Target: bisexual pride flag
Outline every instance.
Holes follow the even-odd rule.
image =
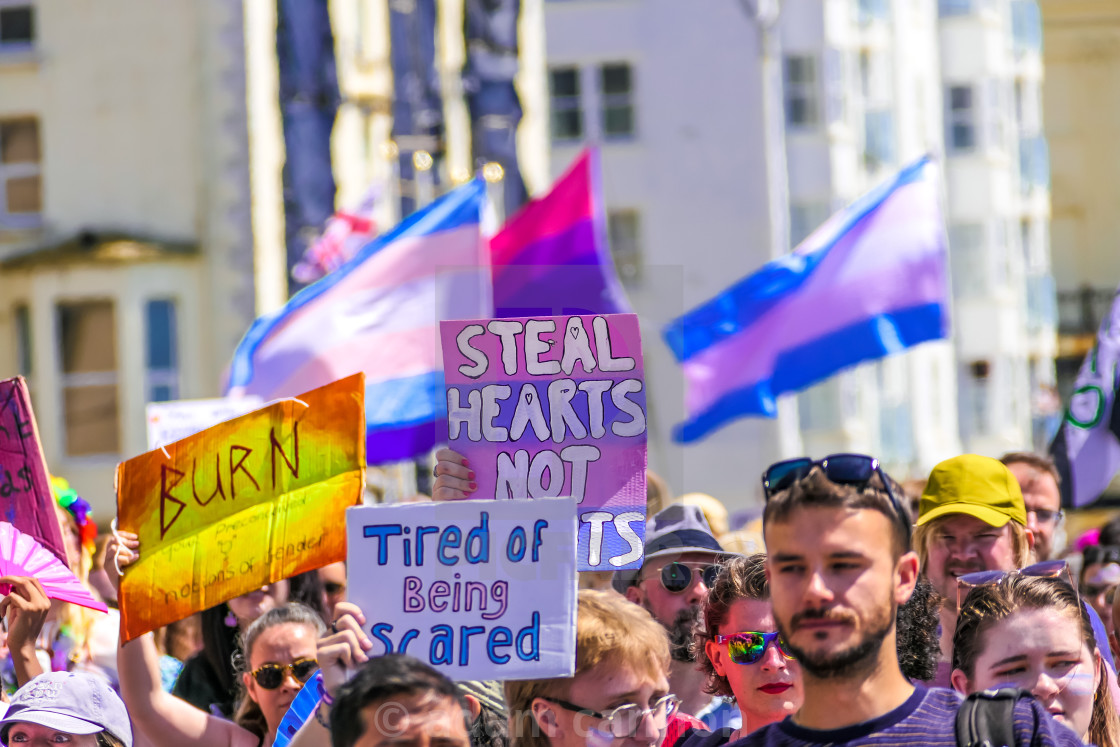
[[[607,243],[597,150],[589,149],[582,153],[546,196],[531,202],[506,223],[505,227],[491,239],[494,316],[504,318],[516,317],[630,312],[630,307],[616,274]]]
[[[946,337],[948,325],[947,247],[941,215],[935,165],[925,156],[832,217],[788,255],[772,261],[708,301],[670,323],[662,334],[683,367],[687,385],[686,403],[687,419],[674,433],[678,441],[696,441],[734,419],[746,416],[776,417],[776,397],[801,390],[855,364],[889,355],[926,341]]]
[[[437,425],[445,421],[446,407],[439,338],[439,321],[489,315],[489,282],[485,270],[485,243],[480,232],[480,217],[485,198],[485,184],[477,179],[449,193],[402,221],[396,228],[367,244],[339,269],[300,291],[280,310],[257,319],[236,349],[230,372],[230,394],[257,395],[267,400],[295,395],[360,371],[366,373],[367,462],[377,464],[413,458],[429,452],[437,442]]]

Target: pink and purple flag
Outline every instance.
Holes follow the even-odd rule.
[[[480,231],[480,217],[485,198],[485,184],[477,179],[450,192],[401,222],[396,228],[366,245],[339,269],[299,292],[280,310],[257,319],[238,346],[231,366],[229,390],[232,395],[257,395],[266,400],[294,396],[358,372],[366,373],[367,462],[377,464],[415,458],[433,449],[446,417],[438,325],[444,319],[475,318],[489,313],[489,284],[485,267],[485,243]]]
[[[494,316],[503,318],[536,315],[627,312],[631,310],[616,274],[607,243],[597,150],[589,149],[582,153],[547,195],[532,201],[507,222],[506,226],[491,239]]]
[[[712,299],[670,323],[662,333],[683,367],[687,383],[686,406],[688,419],[674,433],[683,443],[700,439],[734,419],[749,416],[776,417],[776,397],[808,387],[858,363],[886,356],[926,341],[946,337],[948,326],[947,244],[940,209],[935,166],[927,156],[901,170],[896,176],[833,216],[787,256],[772,261]]]
[[[1097,500],[1120,470],[1120,408],[1116,405],[1120,384],[1120,289],[1102,320],[1096,344],[1084,360],[1074,385],[1064,420],[1049,450],[1062,476],[1061,489],[1064,505],[1075,507],[1085,506]]]

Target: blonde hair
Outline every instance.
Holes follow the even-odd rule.
[[[718,538],[729,532],[729,514],[727,509],[721,501],[710,495],[702,493],[688,493],[678,498],[675,502],[687,506],[699,506],[713,535]]]
[[[579,592],[576,634],[576,677],[603,663],[613,669],[628,667],[641,674],[657,679],[667,676],[670,662],[669,640],[665,629],[643,608],[615,593],[584,589]],[[571,698],[572,677],[535,680],[509,681],[505,682],[505,695],[510,714],[510,747],[550,747],[549,738],[543,734],[532,713],[532,702],[539,697]]]
[[[913,539],[913,546],[919,557],[921,571],[924,576],[929,563],[929,554],[931,546],[938,529],[948,520],[961,514],[947,514],[936,518],[915,528]],[[1032,554],[1025,527],[1012,519],[1007,525],[1010,529],[1013,556],[1015,567],[1022,568],[1030,564],[1032,560]]]

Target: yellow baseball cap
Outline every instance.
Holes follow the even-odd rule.
[[[922,525],[939,517],[952,514],[970,515],[994,527],[1002,527],[1011,519],[1025,526],[1027,522],[1026,510],[1020,486],[1012,472],[997,459],[967,453],[944,461],[934,467],[920,499],[917,525]]]

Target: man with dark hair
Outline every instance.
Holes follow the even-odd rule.
[[[918,580],[918,556],[909,549],[909,523],[892,491],[884,485],[876,459],[861,457],[840,465],[840,458],[816,461],[789,484],[766,482],[768,500],[763,519],[767,551],[767,573],[775,621],[785,643],[801,665],[805,692],[804,705],[790,718],[763,728],[735,744],[747,746],[854,745],[920,744],[955,746],[955,718],[961,702],[955,692],[912,685],[901,671],[896,650],[896,617],[899,606],[908,601]],[[1073,733],[1055,723],[1046,710],[1033,699],[1022,699],[1014,705],[1015,745],[1080,745]]]
[[[672,660],[669,680],[671,689],[681,700],[680,712],[695,715],[709,705],[712,697],[704,692],[705,674],[698,669],[691,647],[692,632],[700,607],[718,571],[718,564],[726,554],[712,533],[700,507],[673,503],[649,519],[646,526],[644,564],[641,569],[616,572],[612,583],[614,589],[631,601],[644,607],[669,632]]]
[[[342,686],[330,712],[331,747],[376,747],[386,742],[405,743],[419,747],[466,747],[470,744],[466,717],[468,706],[458,687],[449,679],[431,667],[408,655],[392,654],[370,659],[353,678]]]
[[[1027,527],[1034,535],[1034,553],[1039,561],[1048,560],[1063,548],[1055,546],[1055,537],[1060,535],[1059,530],[1063,516],[1061,507],[1060,474],[1052,459],[1030,452],[1010,452],[1001,457],[1000,461],[1012,472],[1020,486],[1027,513]]]

